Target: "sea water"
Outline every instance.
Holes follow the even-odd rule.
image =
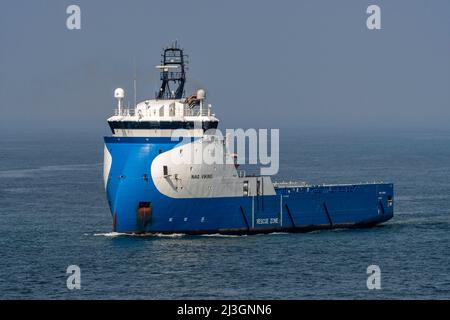
[[[386,299],[450,299],[450,133],[426,132],[365,133],[295,132],[281,130],[280,170],[275,180],[300,180],[312,183],[352,183],[374,181],[394,182],[395,186],[395,214],[393,219],[380,226],[368,229],[321,231],[298,234],[283,233],[248,236],[188,236],[182,235],[128,236],[112,232],[112,220],[106,200],[102,176],[103,143],[100,135],[65,135],[7,136],[0,139],[0,299],[51,299],[188,299]],[[81,273],[81,289],[68,290],[66,269],[70,264],[79,266]],[[381,273],[381,290],[369,290],[367,286],[367,268],[371,265],[379,265]]]

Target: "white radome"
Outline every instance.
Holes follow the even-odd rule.
[[[204,100],[206,96],[206,93],[204,89],[199,89],[196,94],[197,98],[197,99],[201,100]]]
[[[114,97],[118,99],[123,99],[125,94],[124,90],[122,88],[118,88],[116,89],[115,89],[114,93]]]

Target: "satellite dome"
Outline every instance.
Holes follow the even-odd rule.
[[[115,89],[114,93],[114,97],[118,99],[123,99],[125,94],[124,90],[122,88],[118,88],[116,89]]]
[[[197,92],[197,99],[202,100],[204,100],[206,96],[206,94],[205,90],[201,89],[200,88]]]

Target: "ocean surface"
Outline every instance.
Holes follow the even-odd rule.
[[[450,299],[450,133],[408,132],[382,133],[332,133],[320,132],[295,134],[281,130],[280,169],[277,180],[291,180],[298,179],[312,183],[348,183],[372,181],[395,182],[395,217],[381,226],[369,229],[323,231],[299,234],[278,234],[247,236],[123,236],[111,233],[112,221],[105,197],[102,178],[103,143],[101,135],[77,135],[6,137],[0,138],[0,298],[5,299],[252,299]],[[381,268],[381,290],[367,290],[367,266],[374,264]],[[81,290],[69,290],[66,285],[68,265],[78,265],[81,269]]]

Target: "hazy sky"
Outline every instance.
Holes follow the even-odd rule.
[[[450,0],[426,0],[384,1],[380,0],[240,1],[182,0],[178,1],[98,0],[73,1],[57,0],[0,0],[0,124],[2,133],[81,131],[101,134],[108,133],[106,118],[111,115],[116,103],[112,96],[114,88],[121,86],[127,91],[127,99],[132,103],[133,59],[137,63],[138,100],[152,98],[159,84],[158,74],[154,67],[159,61],[162,47],[177,39],[191,57],[187,88],[191,90],[204,86],[223,128],[292,128],[299,127],[348,129],[369,128],[376,129],[413,128],[448,129],[450,121]],[[382,30],[371,31],[366,28],[366,9],[371,3],[381,6]],[[66,7],[74,3],[81,7],[81,30],[70,31],[66,27]]]

